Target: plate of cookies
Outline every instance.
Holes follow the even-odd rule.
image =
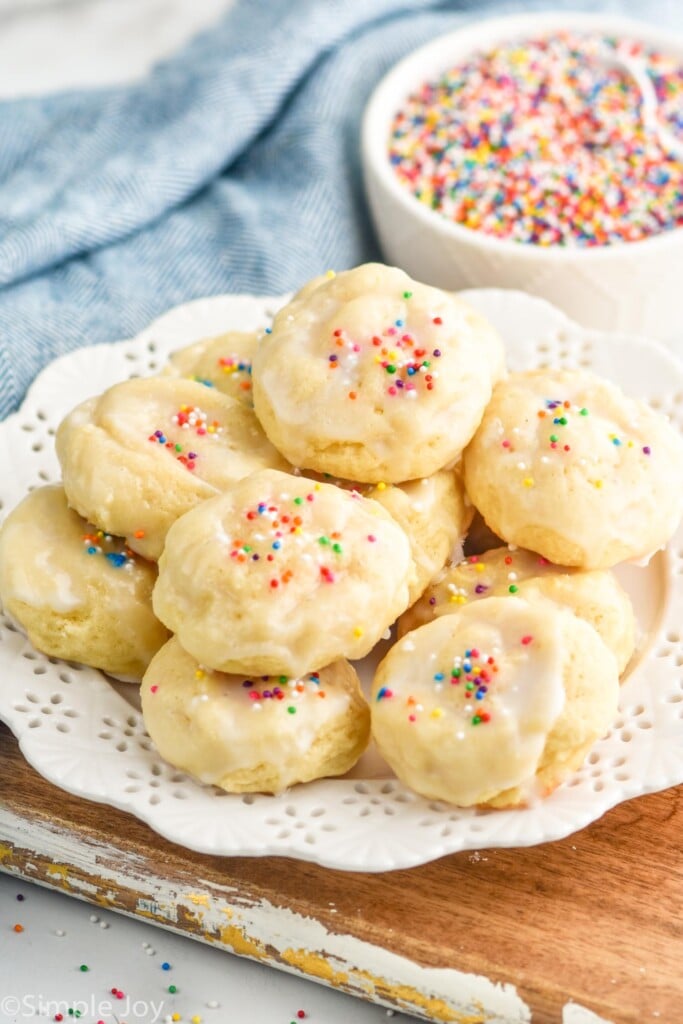
[[[457,850],[531,845],[562,838],[588,825],[620,801],[683,783],[683,367],[667,349],[646,339],[582,329],[550,304],[520,292],[489,289],[452,294],[414,281],[399,269],[370,264],[313,279],[292,297],[218,296],[173,309],[133,340],[84,348],[53,362],[36,380],[20,410],[0,425],[0,665],[0,713],[38,773],[66,791],[128,811],[177,844],[210,854],[291,856],[339,869],[373,872],[416,866]]]

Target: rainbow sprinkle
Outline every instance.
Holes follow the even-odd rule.
[[[568,441],[567,427],[575,426],[591,414],[586,407],[573,403],[566,399],[546,398],[542,407],[537,412],[537,419],[548,426],[547,445],[550,450],[565,454],[572,451],[572,447]],[[621,437],[614,433],[608,433],[607,438],[615,448],[625,447],[629,450],[637,447],[632,439]],[[506,437],[500,443],[502,448],[509,454],[515,453],[516,449],[513,441]],[[526,487],[534,487],[533,477],[523,477],[522,483]],[[651,446],[642,446],[639,451],[645,455],[651,455]],[[519,463],[517,467],[523,470],[527,468],[525,463]]]
[[[270,702],[274,704],[282,702],[287,714],[292,715],[297,713],[296,704],[310,695],[323,700],[326,696],[326,691],[320,687],[320,676],[318,672],[312,672],[300,679],[291,679],[285,676],[277,677],[277,685],[271,685],[272,677],[264,676],[258,684],[253,679],[245,679],[242,683],[243,690],[251,704],[252,710],[256,712],[262,711],[264,702]]]
[[[427,599],[429,608],[435,618],[440,614],[439,609],[445,604],[463,605],[484,595],[496,585],[505,586],[505,593],[514,594],[519,591],[518,582],[534,575],[536,570],[540,575],[550,563],[541,556],[533,556],[539,569],[535,570],[523,562],[524,568],[515,562],[512,554],[508,554],[504,557],[505,579],[497,579],[497,567],[489,565],[481,555],[471,555],[461,560],[453,568],[458,571],[458,583],[446,580],[436,585],[434,591]]]
[[[563,430],[570,422],[569,415],[574,414],[585,418],[590,414],[586,408],[573,405],[569,400],[553,399],[546,399],[544,407],[539,410],[537,414],[539,419],[548,419],[551,426],[551,431],[548,436],[548,443],[551,450],[571,451],[571,446],[563,441],[561,435]]]
[[[489,692],[489,688],[499,670],[497,659],[492,655],[481,652],[477,647],[465,649],[462,655],[456,655],[447,667],[437,670],[433,675],[434,690],[438,695],[447,687],[459,687],[463,700],[463,711],[467,716],[471,726],[486,724],[491,720],[491,712],[481,706],[481,702],[485,701]],[[408,695],[405,699],[408,721],[415,724],[425,708],[414,696]],[[375,698],[378,701],[395,697],[394,692],[386,687],[382,687]],[[430,711],[430,718],[440,719],[444,713],[442,708],[436,707]]]
[[[197,453],[193,451],[186,452],[182,445],[171,440],[160,430],[156,430],[153,434],[148,437],[148,441],[157,443],[173,453],[177,461],[184,465],[187,470],[194,471],[197,457]]]
[[[420,392],[434,390],[439,375],[434,366],[434,361],[442,357],[441,349],[422,346],[412,332],[406,328],[405,320],[399,317],[379,334],[362,339],[355,338],[342,327],[334,328],[331,337],[331,351],[327,357],[328,371],[346,369],[345,383],[361,359],[365,362],[371,361],[386,379],[386,394],[392,397],[416,398]],[[358,398],[358,383],[348,385],[347,397],[352,401]],[[443,324],[442,318],[434,316],[431,321],[436,327]],[[413,296],[411,291],[404,291],[400,297],[407,301]]]
[[[487,703],[500,669],[499,659],[495,655],[483,651],[476,647],[468,647],[460,654],[455,655],[446,666],[438,668],[432,675],[433,691],[438,696],[445,692],[452,696],[454,686],[461,698],[460,712],[472,727],[488,724],[493,719],[493,713]],[[410,693],[404,701],[408,722],[413,723],[419,722],[419,716],[427,709]],[[377,702],[399,696],[393,690],[383,685],[375,696]],[[437,706],[428,711],[431,719],[441,719],[448,709]],[[519,644],[527,649],[534,641],[533,635],[525,634],[519,638]]]
[[[290,583],[296,573],[293,568],[278,569],[278,562],[295,548],[299,571],[309,565],[314,565],[320,583],[334,584],[348,563],[342,532],[320,533],[316,527],[311,512],[320,484],[312,484],[312,490],[302,496],[282,497],[277,501],[270,499],[262,500],[243,512],[244,526],[238,534],[230,539],[229,558],[239,564],[248,564],[254,569],[257,562],[264,571],[268,587],[273,592]],[[367,535],[367,543],[377,543],[376,535]],[[359,496],[355,491],[347,494],[351,501]],[[362,631],[355,627],[354,636],[362,636]]]
[[[85,554],[91,556],[102,555],[110,565],[117,569],[122,568],[131,570],[135,563],[135,555],[130,549],[126,548],[122,551],[105,550],[106,546],[117,542],[118,538],[99,530],[91,533],[87,533],[82,536]]]
[[[489,691],[489,686],[499,669],[495,656],[481,652],[478,648],[465,649],[463,656],[455,656],[450,667],[446,670],[434,674],[435,689],[440,692],[446,684],[453,686],[462,686],[464,700],[481,702],[485,700]],[[478,709],[469,717],[470,725],[488,724],[491,717],[490,712]],[[466,710],[471,706],[466,703]]]
[[[215,437],[222,433],[223,429],[218,420],[209,421],[207,413],[198,407],[194,406],[183,405],[171,418],[172,425],[184,431],[193,431],[197,437]],[[198,453],[170,438],[165,431],[158,429],[147,437],[150,442],[163,446],[167,450],[172,452],[177,461],[190,471],[195,471]]]
[[[172,416],[172,423],[187,431],[193,431],[198,436],[202,437],[207,435],[211,436],[222,433],[222,428],[218,420],[213,420],[209,422],[207,413],[199,407],[195,406],[184,405]]]
[[[409,97],[393,120],[387,156],[400,182],[421,202],[455,223],[501,239],[530,244],[589,247],[636,241],[683,225],[683,163],[664,151],[656,135],[643,125],[640,92],[628,72],[612,67],[600,54],[624,54],[641,62],[652,80],[659,106],[659,118],[676,135],[683,136],[683,68],[675,58],[642,47],[637,41],[582,35],[567,31],[543,38],[508,43],[453,68]]]
[[[246,391],[250,391],[252,386],[251,382],[252,366],[251,362],[233,354],[229,356],[221,357],[217,360],[217,364],[220,374],[224,375],[235,376],[242,375],[242,379],[239,380],[239,389]]]

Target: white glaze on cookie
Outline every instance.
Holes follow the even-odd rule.
[[[141,691],[144,722],[160,753],[174,765],[192,773],[203,782],[220,785],[231,791],[279,791],[296,783],[329,774],[339,774],[349,769],[364,750],[369,736],[369,709],[362,697],[356,672],[343,660],[301,677],[249,677],[223,674],[201,666],[173,639],[157,654],[145,676]]]
[[[79,513],[106,531],[125,537],[131,547],[148,558],[159,558],[168,527],[183,513],[251,472],[269,466],[285,468],[287,464],[266,439],[252,411],[222,393],[192,381],[167,378],[131,379],[78,406],[61,424],[55,442],[69,502]]]
[[[473,511],[465,493],[459,469],[444,469],[429,477],[398,484],[380,483],[376,485],[353,482],[305,471],[304,475],[317,481],[330,483],[347,490],[354,490],[382,505],[407,534],[417,574],[411,585],[409,599],[411,603],[417,600],[427,585],[443,567],[450,558],[462,556],[462,547],[467,529],[472,519]]]
[[[480,427],[463,457],[467,491],[491,529],[505,540],[537,551],[556,563],[591,568],[607,568],[623,559],[638,559],[665,544],[679,521],[683,499],[683,441],[667,421],[641,402],[627,398],[614,385],[586,371],[540,370],[514,374],[496,387]]]
[[[9,515],[0,532],[0,597],[5,608],[19,620],[36,647],[46,653],[102,668],[115,674],[140,678],[149,660],[167,638],[166,631],[152,613],[151,598],[157,567],[134,554],[121,539],[99,531],[68,507],[63,489],[59,486],[47,486],[32,491]]]
[[[408,537],[378,503],[329,485],[273,471],[264,471],[253,475],[184,516],[169,532],[153,600],[158,616],[178,635],[183,647],[204,663],[223,671],[297,674],[323,666],[340,657],[362,658],[406,606],[414,570]]]
[[[254,332],[231,331],[221,335],[203,339],[171,353],[168,363],[162,375],[186,378],[213,388],[250,407],[253,405],[252,398],[251,371],[253,354],[256,347],[258,335]]]
[[[464,608],[458,616],[445,616],[404,636],[381,663],[374,682],[372,706],[373,734],[384,756],[402,780],[423,795],[467,806],[482,803],[504,790],[532,785],[548,737],[564,705],[560,628],[563,612],[548,613],[548,604],[542,601],[534,606],[521,599],[492,598]]]
[[[541,556],[520,548],[499,547],[478,555],[473,555],[443,569],[419,599],[399,620],[399,636],[443,615],[457,614],[464,605],[490,597],[540,594],[570,609],[594,627],[616,658],[620,673],[625,668],[634,651],[636,639],[636,622],[629,597],[609,570],[584,571],[557,566]]]
[[[396,268],[370,264],[339,274],[296,299],[277,314],[271,334],[261,340],[254,359],[254,399],[256,411],[269,437],[294,465],[365,482],[399,482],[430,475],[456,459],[478,425],[494,381],[501,373],[500,351],[491,340],[492,331],[465,303],[446,293],[415,282]]]

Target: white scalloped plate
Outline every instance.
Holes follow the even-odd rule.
[[[646,568],[622,567],[618,570],[634,601],[642,633],[639,651],[622,690],[619,716],[608,736],[596,745],[582,769],[545,801],[523,810],[478,812],[426,801],[404,788],[371,749],[349,777],[301,785],[280,796],[231,796],[196,782],[159,760],[135,704],[135,688],[114,683],[99,672],[39,655],[5,615],[0,620],[0,716],[13,730],[28,761],[47,779],[71,793],[131,812],[173,842],[207,853],[227,855],[285,855],[345,870],[376,871],[410,867],[462,849],[524,846],[559,839],[585,826],[623,800],[683,782],[683,534],[681,528],[666,550],[657,554]],[[74,404],[125,377],[156,372],[171,349],[203,336],[229,329],[263,328],[283,299],[224,296],[190,303],[169,312],[132,341],[81,349],[54,362],[38,376],[21,410],[0,425],[0,517],[31,488],[60,477],[52,442],[56,425]],[[616,381],[629,393],[647,399],[683,426],[683,367],[663,348],[638,338],[603,334],[578,327],[546,302],[512,291],[481,290],[464,293],[503,333],[512,369],[548,364],[570,367],[587,366]]]

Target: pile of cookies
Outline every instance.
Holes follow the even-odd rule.
[[[0,599],[39,650],[141,682],[144,723],[162,756],[175,766],[231,792],[278,792],[296,783],[348,772],[373,738],[396,775],[420,794],[462,805],[515,806],[552,791],[582,760],[616,715],[619,680],[636,646],[636,627],[630,601],[610,571],[619,560],[644,560],[668,541],[683,511],[683,441],[663,417],[587,371],[540,371],[506,374],[503,344],[492,327],[458,297],[413,281],[398,269],[372,264],[310,281],[277,315],[263,335],[232,332],[176,351],[160,377],[126,381],[75,408],[62,423],[55,439],[64,483],[35,490],[9,515],[0,534]],[[397,622],[397,639],[377,669],[369,704],[351,662],[367,655]]]

